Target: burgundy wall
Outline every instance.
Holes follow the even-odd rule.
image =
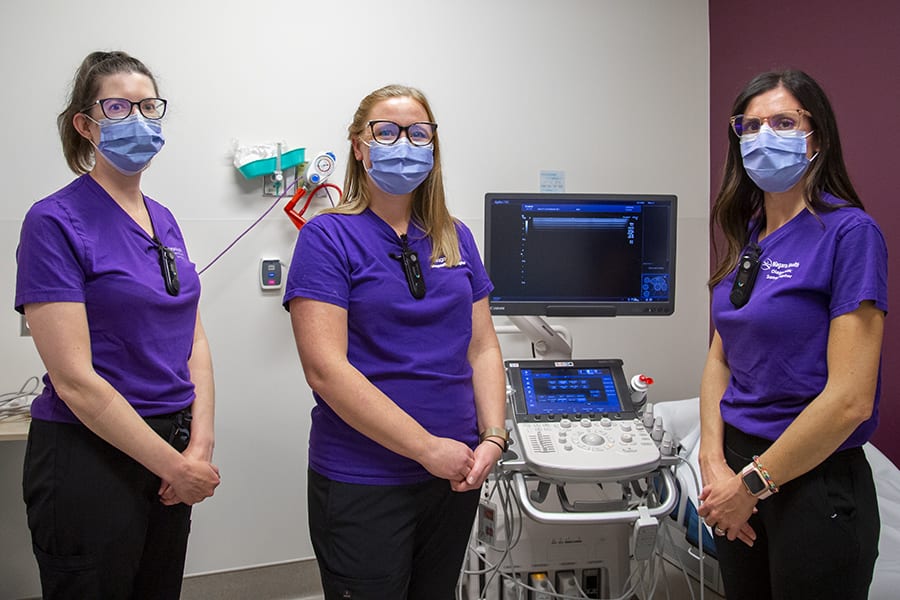
[[[842,0],[762,0],[750,3],[709,0],[710,55],[711,202],[719,187],[727,144],[728,113],[737,94],[754,75],[767,70],[788,67],[804,70],[820,83],[828,95],[836,113],[846,163],[854,185],[868,211],[878,222],[887,240],[889,255],[889,299],[891,310],[886,321],[880,423],[872,442],[896,464],[900,465],[900,279],[900,246],[894,242],[900,230],[900,163],[900,3],[895,0],[867,0],[859,3]]]

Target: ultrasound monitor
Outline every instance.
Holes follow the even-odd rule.
[[[670,315],[674,312],[677,197],[670,195],[511,193],[486,193],[485,198],[485,264],[495,288],[488,298],[492,315],[578,316]]]

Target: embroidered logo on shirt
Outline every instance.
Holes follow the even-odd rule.
[[[799,261],[784,263],[766,257],[761,264],[761,269],[766,272],[766,279],[770,280],[774,280],[786,278],[789,279],[793,277],[793,273],[800,265]]]
[[[442,255],[432,266],[432,268],[447,268],[446,261],[446,257]],[[466,265],[466,260],[461,259],[457,266],[462,266]]]

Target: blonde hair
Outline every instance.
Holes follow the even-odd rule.
[[[447,266],[455,266],[461,262],[461,257],[455,219],[450,214],[446,205],[441,166],[439,136],[436,131],[433,142],[434,164],[428,178],[413,191],[412,216],[432,241],[432,255],[429,262],[434,262],[442,257],[446,259]],[[348,128],[348,139],[352,141],[362,137],[365,133],[371,111],[377,103],[391,98],[408,97],[418,102],[426,111],[429,121],[436,121],[425,95],[416,88],[395,84],[383,87],[372,92],[361,101]],[[351,145],[348,158],[342,199],[336,207],[322,211],[323,213],[360,214],[370,205],[370,199],[366,182],[367,177],[363,163],[356,159]]]

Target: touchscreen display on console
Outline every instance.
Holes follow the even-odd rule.
[[[602,413],[613,414],[633,411],[620,360],[614,359],[568,361],[507,361],[507,372],[515,393],[515,413],[522,416],[562,416],[585,415]]]
[[[622,408],[611,372],[608,368],[589,368],[577,369],[567,368],[539,369],[523,368],[520,373],[527,414],[578,414],[606,412],[620,412]]]

